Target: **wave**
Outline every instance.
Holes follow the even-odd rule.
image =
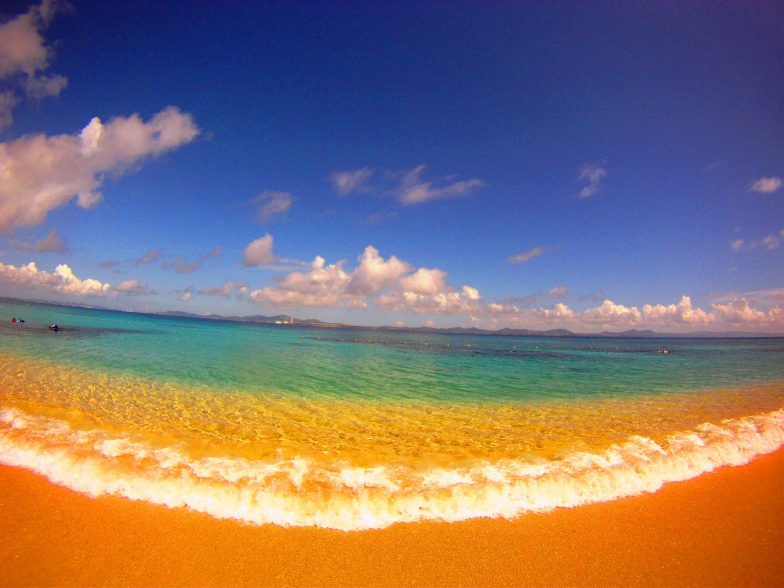
[[[700,425],[692,430],[673,433],[660,442],[637,435],[598,453],[576,452],[557,460],[511,459],[478,462],[454,468],[436,467],[425,464],[360,467],[347,462],[321,462],[309,456],[263,461],[242,458],[189,456],[184,446],[155,447],[144,441],[97,429],[79,430],[58,419],[28,414],[16,408],[1,408],[0,413],[0,463],[33,470],[53,482],[90,496],[114,495],[171,507],[185,507],[220,518],[230,518],[254,524],[275,524],[283,526],[314,526],[348,531],[383,528],[395,523],[430,520],[451,522],[480,517],[513,518],[527,512],[541,512],[560,507],[571,507],[657,491],[664,483],[686,480],[726,465],[744,465],[760,454],[772,452],[784,446],[784,410]]]

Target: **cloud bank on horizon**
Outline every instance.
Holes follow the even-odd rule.
[[[537,59],[523,46],[496,49],[507,61],[470,53],[476,80],[451,79],[450,62],[461,50],[448,27],[436,29],[432,41],[413,35],[431,57],[427,64],[397,66],[412,57],[405,46],[392,44],[385,58],[351,47],[346,54],[328,55],[312,39],[283,31],[262,62],[243,62],[247,70],[231,99],[198,81],[203,72],[184,61],[168,63],[171,79],[151,72],[143,85],[115,77],[74,46],[115,17],[92,7],[45,0],[0,24],[0,230],[9,248],[0,251],[0,294],[102,299],[127,309],[162,310],[191,306],[203,312],[257,313],[258,308],[315,313],[321,319],[363,323],[468,324],[491,328],[564,328],[585,332],[639,328],[679,331],[732,330],[784,333],[784,241],[780,135],[760,143],[758,161],[747,160],[736,170],[671,154],[676,147],[657,136],[664,123],[655,116],[644,124],[622,119],[635,130],[616,145],[591,117],[616,122],[616,98],[570,98],[554,73],[553,88],[532,83],[547,61],[558,71],[576,71],[570,55],[543,44]],[[140,52],[173,60],[208,15],[195,10],[171,36],[147,39],[133,19],[116,17],[139,42]],[[411,81],[408,92],[391,90],[383,81],[339,69],[347,58],[366,65],[391,64],[391,74]],[[497,8],[482,17],[448,13],[444,18],[475,22],[479,37],[490,34],[492,19],[512,15],[543,18],[535,7]],[[306,55],[339,77],[305,77],[294,59],[286,72],[271,65],[274,56],[285,62],[286,52]],[[239,36],[211,44],[217,65],[250,53]],[[218,15],[237,28],[265,22],[278,7],[255,7],[240,15]],[[774,98],[760,110],[759,128],[781,111],[782,83],[756,89]],[[611,59],[594,66],[613,72],[632,96],[645,85]],[[276,14],[278,21],[298,32],[311,18],[306,6]],[[714,122],[681,130],[704,112],[696,107],[667,133],[712,133]],[[259,87],[251,82],[268,78],[269,113],[258,103]],[[140,72],[132,57],[117,52],[117,68]],[[729,73],[713,69],[704,76],[725,88]],[[659,62],[642,60],[640,68],[654,80]],[[518,60],[530,83],[514,82]],[[661,93],[655,103],[664,110],[673,94]],[[323,111],[312,97],[322,81]],[[580,292],[614,292],[595,301]],[[103,102],[119,80],[124,91]],[[446,94],[427,82],[437,79],[450,90]],[[728,145],[723,160],[741,159]],[[700,149],[710,151],[710,140],[700,137]],[[592,108],[584,120],[570,114]],[[161,9],[161,19],[180,15]],[[51,72],[64,64],[67,76]],[[612,48],[626,47],[620,35]]]

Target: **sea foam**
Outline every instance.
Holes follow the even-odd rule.
[[[756,456],[778,450],[784,443],[784,410],[700,425],[693,429],[674,433],[657,442],[644,436],[633,436],[600,452],[575,452],[556,460],[513,459],[485,460],[454,468],[417,463],[363,467],[344,461],[321,461],[307,457],[262,461],[232,457],[191,457],[183,446],[154,447],[147,442],[96,429],[79,431],[61,420],[26,413],[16,408],[1,408],[0,413],[0,463],[30,469],[65,487],[91,496],[114,495],[172,507],[185,507],[220,518],[231,518],[249,523],[323,527],[348,531],[386,527],[394,523],[433,520],[450,522],[479,517],[515,517],[525,513],[611,500],[658,490],[664,483],[689,479],[722,466],[746,464]]]

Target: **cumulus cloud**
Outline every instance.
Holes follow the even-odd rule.
[[[0,281],[22,287],[83,296],[93,295],[98,296],[108,295],[111,291],[111,285],[91,278],[83,279],[76,276],[67,264],[61,264],[56,267],[54,272],[47,272],[43,270],[39,270],[34,262],[19,267],[9,264],[0,263]]]
[[[290,308],[305,307],[338,307],[342,302],[351,307],[362,306],[362,296],[346,294],[346,290],[351,278],[349,274],[343,270],[343,261],[327,266],[324,258],[317,256],[312,263],[310,271],[304,272],[297,271],[289,273],[281,278],[276,286],[270,286],[251,292],[251,296],[255,301],[267,305]]]
[[[579,193],[579,198],[588,198],[594,195],[600,189],[602,180],[607,174],[606,169],[597,165],[589,163],[585,163],[578,169],[578,180],[586,182],[586,184]]]
[[[294,199],[290,193],[278,191],[264,191],[251,200],[251,204],[255,206],[257,218],[260,222],[265,223],[277,216],[285,213],[290,209]]]
[[[525,263],[541,255],[545,252],[545,248],[542,246],[538,246],[526,251],[518,254],[512,255],[508,258],[508,263],[513,264],[520,264]]]
[[[32,7],[25,13],[0,25],[0,80],[24,91],[31,97],[38,99],[59,94],[67,86],[67,79],[60,75],[44,76],[40,73],[48,68],[51,51],[45,44],[41,32],[49,23],[54,14],[66,4],[49,0],[44,0],[40,5]],[[19,102],[14,90],[0,94],[0,128],[12,124],[12,108]]]
[[[476,289],[466,285],[458,290],[447,282],[445,272],[436,268],[415,268],[394,256],[384,259],[375,247],[368,245],[358,259],[359,263],[353,271],[347,270],[343,261],[328,265],[323,257],[317,256],[312,263],[309,271],[294,271],[281,277],[276,285],[253,291],[250,296],[261,304],[288,308],[311,307],[347,308],[351,309],[366,308],[373,304],[382,309],[419,313],[457,314],[467,312],[479,303],[480,295]]]
[[[246,283],[228,282],[219,287],[202,289],[197,292],[203,296],[242,297],[247,294],[260,305],[290,309],[309,307],[351,309],[377,308],[387,311],[419,314],[464,316],[473,322],[496,328],[505,326],[534,329],[568,328],[578,332],[599,332],[603,330],[649,329],[680,332],[699,330],[747,330],[761,332],[784,332],[784,288],[718,296],[705,308],[696,307],[689,296],[682,296],[676,303],[662,304],[627,305],[606,298],[594,306],[581,310],[574,309],[560,301],[551,305],[528,308],[528,304],[569,299],[572,295],[565,285],[556,285],[545,292],[518,299],[485,303],[477,289],[468,285],[457,287],[449,283],[447,272],[438,268],[417,267],[392,255],[386,258],[374,247],[369,245],[358,258],[355,268],[349,269],[344,259],[329,265],[323,257],[317,256],[306,270],[291,271],[279,277],[273,285],[250,291]],[[250,243],[245,254],[254,265],[274,263],[277,259],[272,252],[272,235],[266,235]],[[189,286],[181,296],[184,301],[190,300],[195,289]]]
[[[393,255],[387,260],[383,259],[376,248],[368,245],[360,258],[360,264],[352,274],[346,290],[353,295],[371,296],[392,285],[404,274],[410,270],[410,266]]]
[[[149,157],[158,156],[193,140],[200,132],[190,117],[175,107],[168,107],[145,122],[136,114],[129,117],[117,117],[104,124],[96,116],[79,134],[54,136],[34,135],[0,144],[0,174],[3,178],[3,191],[0,195],[0,232],[8,234],[20,227],[42,224],[49,212],[75,198],[80,207],[89,208],[101,199],[100,187],[106,174],[119,174]]]
[[[781,299],[776,298],[772,305],[768,299],[768,308],[754,308],[746,296],[736,296],[711,303],[709,309],[695,308],[689,296],[682,296],[678,302],[673,304],[646,304],[641,307],[623,305],[607,299],[597,306],[581,311],[576,311],[561,303],[548,308],[523,309],[511,304],[490,304],[480,309],[479,317],[494,325],[513,326],[523,328],[567,328],[584,332],[597,332],[603,330],[652,329],[663,331],[687,332],[701,329],[714,330],[738,330],[745,329],[763,332],[784,332],[784,310]]]
[[[114,288],[115,291],[120,293],[139,296],[140,295],[150,295],[157,294],[157,291],[150,288],[145,284],[140,283],[134,279],[129,279],[117,284]]]
[[[23,251],[46,252],[68,253],[68,246],[64,239],[52,228],[45,238],[34,243],[28,243],[17,241],[13,241],[14,246],[18,249]]]
[[[428,180],[423,177],[426,168],[423,164],[406,171],[380,170],[365,168],[349,171],[336,171],[331,174],[330,180],[336,192],[341,195],[374,192],[383,195],[392,195],[403,205],[413,205],[439,199],[455,198],[469,195],[485,185],[485,181],[475,178],[456,180],[454,176],[447,176],[437,180]],[[371,186],[370,181],[373,177],[376,185]]]
[[[342,171],[333,171],[329,178],[335,190],[339,195],[344,196],[353,193],[359,193],[369,191],[369,182],[375,171],[369,168],[361,168],[356,170]]]
[[[270,233],[265,235],[253,241],[246,246],[243,257],[243,264],[249,267],[268,266],[274,264],[277,260],[273,253],[273,237]]]
[[[776,192],[781,188],[782,184],[781,178],[775,177],[764,177],[757,180],[751,185],[750,190],[758,193],[769,194]]]

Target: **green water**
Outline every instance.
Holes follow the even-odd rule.
[[[517,402],[585,398],[602,398],[744,385],[784,380],[784,339],[644,339],[581,337],[560,338],[442,335],[356,330],[332,330],[244,324],[3,301],[0,305],[0,346],[7,351],[85,369],[186,386],[203,386],[228,392],[283,393],[309,398],[327,398],[440,402]],[[62,331],[54,334],[45,327],[50,323],[60,324]],[[25,317],[25,324],[10,325],[11,316]]]

